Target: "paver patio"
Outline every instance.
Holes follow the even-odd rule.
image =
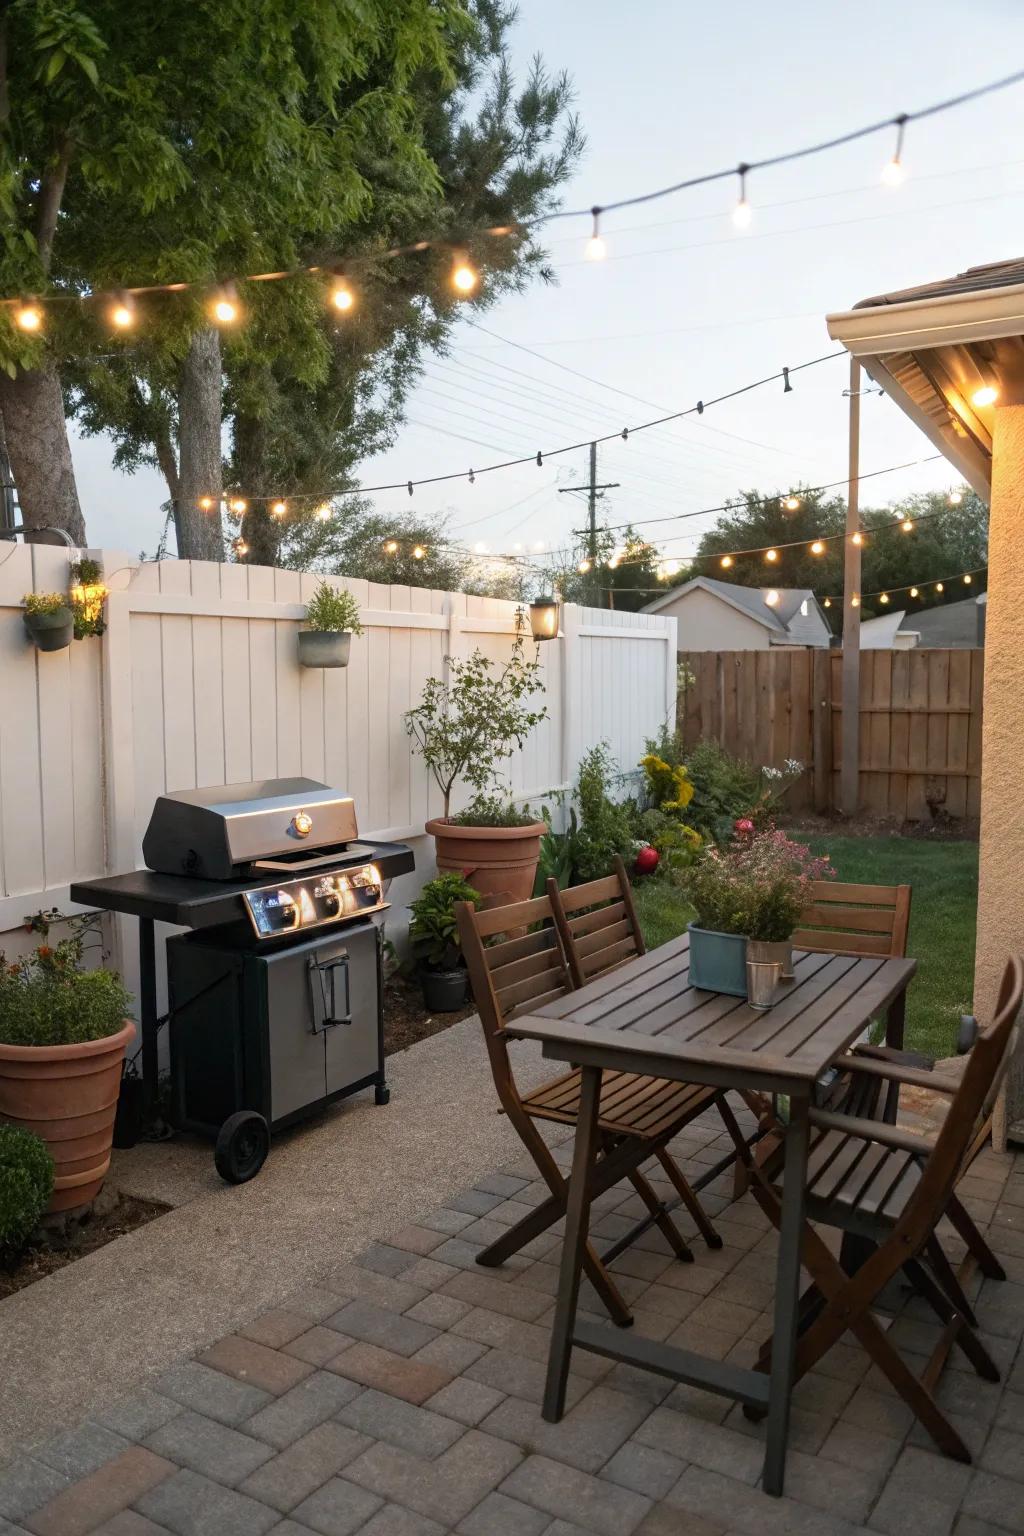
[[[856,1344],[843,1342],[796,1388],[785,1498],[771,1499],[759,1492],[763,1432],[728,1401],[577,1351],[564,1421],[547,1425],[539,1413],[559,1248],[558,1236],[547,1232],[500,1270],[483,1270],[473,1262],[480,1248],[547,1194],[527,1159],[492,1174],[237,1331],[0,1470],[0,1536],[164,1536],[442,1536],[642,1536],[798,1533],[844,1536],[860,1531],[965,1536],[1024,1531],[1024,1160],[986,1152],[961,1188],[1009,1273],[1006,1283],[983,1282],[978,1307],[983,1336],[1003,1374],[999,1385],[983,1383],[953,1354],[938,1393],[973,1451],[973,1468],[942,1458]],[[707,1194],[725,1245],[712,1252],[696,1241],[693,1265],[674,1260],[656,1229],[613,1264],[641,1333],[748,1363],[770,1326],[773,1235],[751,1197],[730,1204],[727,1174]],[[714,1113],[688,1128],[675,1146],[682,1165],[697,1174],[723,1151],[720,1121]],[[642,1213],[629,1187],[616,1187],[595,1202],[593,1231],[611,1241]],[[927,1354],[937,1333],[929,1314],[901,1295],[894,1327],[904,1353]],[[566,1164],[572,1142],[562,1142],[554,1154]]]

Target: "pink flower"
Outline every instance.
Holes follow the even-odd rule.
[[[734,825],[735,831],[742,836],[749,836],[753,835],[755,828],[753,820],[747,817],[737,819]]]

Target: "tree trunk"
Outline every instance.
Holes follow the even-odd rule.
[[[261,498],[276,488],[269,484],[266,460],[266,418],[238,411],[235,416],[233,437],[234,455],[240,477],[240,487],[249,499],[249,506],[242,519],[240,534],[247,547],[245,563],[272,566],[277,565],[280,539],[280,525],[271,512],[267,502]]]
[[[211,328],[195,333],[181,370],[179,394],[179,490],[173,506],[179,558],[224,561],[224,546],[220,501],[222,486],[221,425],[222,409],[222,375],[219,333]],[[213,507],[204,511],[199,502],[206,497],[213,498]]]
[[[78,548],[86,545],[85,526],[78,497],[59,378],[52,363],[39,368],[19,371],[13,380],[0,370],[0,412],[3,416],[8,453],[19,496],[21,519],[26,528],[58,527],[66,531]]]

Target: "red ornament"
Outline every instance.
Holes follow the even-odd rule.
[[[635,861],[635,870],[638,875],[646,875],[653,874],[660,862],[660,856],[657,849],[649,845],[645,845],[638,850]]]

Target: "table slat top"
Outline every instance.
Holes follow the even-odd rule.
[[[812,1083],[906,988],[916,969],[915,960],[795,952],[795,980],[780,984],[777,1002],[767,1011],[753,1010],[743,999],[699,990],[689,983],[689,938],[686,934],[527,1015],[513,1018],[506,1027],[510,1034],[544,1041],[545,1055],[570,1060],[573,1045],[613,1051],[618,1067],[630,1065],[623,1059],[631,1053],[646,1063],[661,1062],[673,1076],[685,1065],[698,1071],[728,1072],[737,1082],[771,1078],[791,1080],[794,1085]]]

